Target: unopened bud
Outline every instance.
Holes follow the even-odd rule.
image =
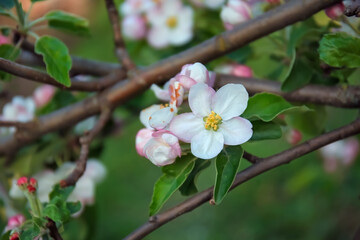
[[[37,188],[38,184],[36,179],[34,178],[30,178],[29,183],[32,187]]]
[[[26,177],[20,177],[17,182],[17,185],[21,188],[23,188],[27,186],[28,182],[28,178]]]
[[[295,145],[299,143],[302,139],[302,134],[299,130],[295,129],[291,129],[287,136],[287,140],[290,144]]]
[[[337,4],[336,4],[330,7],[325,9],[325,12],[328,17],[332,19],[336,19],[343,15],[345,8],[344,4],[342,2]]]
[[[9,238],[9,240],[19,240],[19,233],[17,232],[15,232],[11,234]]]
[[[36,188],[31,185],[28,185],[27,188],[28,192],[31,193],[35,193],[36,192]]]

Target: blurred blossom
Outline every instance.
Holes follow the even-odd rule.
[[[56,90],[55,87],[54,87],[50,85],[42,85],[35,90],[33,96],[36,106],[39,108],[47,104],[51,100],[54,95]]]
[[[174,163],[176,157],[181,157],[181,149],[179,143],[178,138],[172,134],[168,131],[162,130],[164,131],[159,131],[152,134],[152,138],[148,141],[144,147],[143,151],[146,157],[154,164],[158,166],[163,166],[168,165]]]
[[[97,121],[97,117],[96,116],[92,116],[82,121],[75,125],[75,126],[74,130],[77,135],[81,135],[88,131],[90,131],[95,125]]]
[[[161,2],[160,0],[156,1],[152,0],[127,0],[121,5],[120,6],[120,12],[125,16],[132,15],[136,15],[145,13],[151,9],[157,6]]]
[[[148,40],[149,44],[156,48],[162,48],[166,47],[170,45],[177,46],[183,45],[191,40],[193,36],[193,9],[189,6],[183,6],[181,1],[177,0],[167,0],[162,3],[158,8],[155,8],[148,12],[147,18],[151,26],[148,35]]]
[[[338,141],[328,145],[320,149],[320,151],[323,157],[324,161],[324,169],[328,172],[335,172],[336,170],[340,165],[347,166],[351,165],[357,157],[359,152],[359,143],[357,139],[355,138],[349,138],[347,139]]]
[[[191,2],[193,2],[196,6],[209,8],[212,9],[217,9],[219,8],[224,4],[225,0],[191,0]]]
[[[5,44],[10,44],[10,42],[9,38],[3,35],[0,35],[0,45]]]
[[[299,143],[302,139],[302,134],[299,130],[295,129],[291,129],[287,134],[286,137],[287,143],[288,141],[291,145],[295,145]]]
[[[35,103],[33,99],[29,97],[30,98],[25,98],[20,96],[16,96],[12,99],[11,103],[4,104],[6,105],[3,107],[2,120],[13,121],[26,122],[31,120],[34,118],[35,108]]]
[[[139,130],[136,136],[136,140],[135,144],[136,146],[136,150],[139,155],[144,157],[145,155],[144,151],[144,147],[147,143],[152,137],[152,135],[154,132],[155,131],[146,128],[142,128],[144,129]]]
[[[7,232],[7,231],[15,229],[19,227],[25,222],[26,218],[22,214],[19,214],[15,215],[9,218],[8,221],[7,226],[5,228],[5,232]]]
[[[87,162],[87,166],[85,171],[82,177],[78,181],[73,191],[68,199],[69,202],[78,201],[82,202],[82,208],[85,205],[90,205],[94,203],[95,193],[95,188],[96,184],[100,183],[105,177],[107,172],[105,167],[102,163],[95,159],[89,159]],[[34,176],[38,181],[37,196],[41,202],[49,202],[49,194],[52,190],[54,185],[59,182],[63,179],[67,177],[75,168],[77,164],[67,162],[60,166],[55,172],[51,170],[45,170],[34,175]],[[23,198],[25,197],[14,180],[9,193],[10,197],[17,199],[18,198]]]
[[[169,130],[182,141],[187,143],[191,143],[191,153],[197,157],[204,159],[210,159],[218,155],[225,145],[239,145],[249,140],[252,135],[252,124],[246,119],[238,117],[246,109],[248,100],[248,94],[245,88],[240,84],[228,84],[222,87],[216,92],[210,87],[203,83],[199,83],[192,87],[189,94],[189,103],[192,113],[187,113],[181,114],[175,117],[170,124]]]
[[[129,15],[124,18],[122,22],[122,28],[124,36],[134,40],[138,40],[143,38],[145,37],[147,32],[145,19],[142,16],[138,15]]]
[[[249,4],[244,1],[240,0],[229,0],[227,4],[222,8],[221,13],[220,15],[226,29],[229,30],[233,29],[235,25],[246,21],[250,19],[252,14],[251,13],[251,9],[249,5]]]
[[[325,12],[328,17],[332,19],[336,19],[343,15],[345,8],[344,4],[342,2],[337,4],[336,4],[330,7],[325,9]]]
[[[251,68],[245,65],[239,64],[226,64],[218,66],[214,69],[214,71],[219,73],[233,75],[239,77],[246,77],[250,78],[253,77],[253,73]]]

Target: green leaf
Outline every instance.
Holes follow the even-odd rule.
[[[69,211],[71,215],[76,213],[76,212],[80,211],[81,207],[81,205],[80,201],[76,201],[78,202],[68,202],[67,201],[66,206]]]
[[[235,179],[237,172],[239,168],[243,153],[243,149],[239,146],[228,146],[222,150],[216,159],[216,179],[214,189],[214,199],[216,204],[220,204],[228,192],[231,186]]]
[[[304,60],[296,58],[295,63],[294,63],[292,68],[282,85],[281,89],[284,91],[292,91],[304,86],[310,82],[312,75],[312,69]]]
[[[322,39],[318,50],[320,55],[320,59],[326,63],[331,66],[338,67],[344,67],[355,68],[360,66],[360,38],[354,37],[348,34],[339,32],[339,33],[326,34]]]
[[[13,0],[1,0],[0,3],[0,8],[9,9],[13,8],[15,5],[15,1]]]
[[[176,160],[174,164],[169,165],[162,168],[163,174],[158,180],[155,184],[151,203],[150,204],[149,214],[151,216],[157,213],[163,205],[170,197],[185,181],[188,176],[191,172],[194,167],[196,158],[190,154],[188,155]]]
[[[46,65],[46,69],[50,76],[54,78],[58,82],[70,88],[71,82],[69,76],[69,72],[72,65],[72,61],[67,48],[65,44],[58,39],[53,37],[47,36],[43,36],[36,41],[35,48],[35,52],[42,55]]]
[[[23,240],[32,240],[36,237],[40,235],[40,228],[34,224],[32,225],[30,225],[32,226],[28,228],[23,231],[20,235],[20,239]]]
[[[10,230],[6,232],[1,236],[1,240],[9,240],[11,231]]]
[[[13,61],[15,61],[19,55],[20,54],[20,50],[17,48],[9,44],[4,44],[0,45],[0,57]],[[9,81],[11,78],[11,74],[1,71],[0,72],[0,79],[2,80]]]
[[[179,189],[182,195],[187,196],[191,195],[198,192],[198,190],[195,183],[196,179],[201,171],[205,169],[211,165],[211,161],[210,160],[198,159],[195,161],[195,165],[192,171],[189,175],[185,182],[183,183]]]
[[[249,98],[248,105],[245,111],[242,115],[242,117],[252,120],[260,119],[266,122],[272,121],[275,117],[282,113],[290,111],[308,111],[309,109],[305,106],[294,106],[288,102],[280,96],[274,94],[266,93],[259,93]]]
[[[282,131],[280,125],[276,123],[272,122],[254,121],[253,123],[252,121],[253,129],[253,134],[250,140],[253,141],[265,140],[270,139],[277,139],[281,137],[282,135]]]
[[[7,11],[4,9],[0,8],[0,15],[4,16],[9,17],[11,16],[8,11]]]
[[[60,196],[56,196],[58,197],[53,198],[45,207],[43,210],[43,215],[48,217],[52,219],[53,221],[58,222],[65,222],[69,220],[70,218],[71,213],[67,206],[66,200],[62,199]]]
[[[334,70],[331,72],[331,76],[336,78],[340,80],[340,82],[347,83],[348,81],[348,79],[352,74],[355,70],[356,69],[352,69],[346,68],[344,69],[340,69]]]
[[[57,197],[58,197],[63,200],[66,201],[67,199],[70,195],[74,189],[74,186],[70,186],[65,188],[60,187],[60,185],[59,184],[55,184],[52,191],[49,195],[51,201],[53,199]]]
[[[89,24],[87,20],[79,16],[78,16],[58,10],[59,11],[53,11],[48,13],[43,17],[48,20],[48,25],[53,28],[71,33],[74,33],[80,35],[89,35]]]

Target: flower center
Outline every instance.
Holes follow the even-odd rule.
[[[168,105],[170,104],[160,104],[160,109],[162,109],[170,106]]]
[[[174,28],[176,27],[178,22],[176,17],[174,16],[172,16],[168,18],[166,22],[167,26],[170,28]]]
[[[211,130],[217,131],[219,127],[219,126],[222,122],[222,120],[221,116],[217,114],[213,111],[208,115],[208,116],[203,119],[205,123],[205,125],[204,123],[205,129],[209,130],[213,129]]]

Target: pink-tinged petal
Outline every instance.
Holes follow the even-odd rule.
[[[354,138],[349,138],[351,139],[344,140],[345,142],[344,150],[344,156],[342,160],[343,160],[344,165],[351,165],[354,161],[358,155],[359,151],[359,144],[358,140]]]
[[[160,100],[165,101],[170,101],[170,97],[169,90],[165,88],[165,87],[164,85],[164,89],[160,88],[158,85],[154,84],[152,84],[151,89],[154,93],[156,97]]]
[[[169,103],[170,107],[172,107],[176,108],[182,104],[184,96],[185,91],[181,84],[177,81],[173,81],[169,86],[170,101]]]
[[[144,128],[144,129],[139,130],[136,136],[136,140],[135,145],[136,143],[136,149],[137,153],[141,156],[145,156],[144,149],[144,147],[147,143],[152,137],[152,134],[155,132],[152,130],[148,129]]]
[[[146,128],[151,129],[152,129],[149,122],[150,116],[155,112],[161,109],[161,105],[153,105],[145,109],[143,109],[140,113],[140,120],[141,122]]]
[[[209,87],[213,87],[215,83],[216,77],[216,73],[211,71],[209,71],[209,79],[208,83]]]
[[[124,36],[125,36],[131,39],[138,40],[144,38],[146,35],[146,31],[147,31],[145,19],[142,16],[138,15],[129,15],[124,18],[122,22],[122,29]]]
[[[184,88],[188,90],[197,83],[195,80],[185,75],[182,75],[180,74],[176,76],[177,81],[179,81],[179,82]]]
[[[223,136],[220,132],[216,132],[211,130],[207,130],[203,129],[203,130],[192,138],[191,143],[191,151],[193,155],[199,158],[204,159],[209,159],[213,158],[219,154],[223,148],[224,144],[224,138]]]
[[[189,94],[189,104],[191,109],[194,114],[199,116],[202,117],[208,116],[211,112],[211,105],[212,99],[215,93],[215,92],[212,88],[207,85],[203,83],[198,83],[191,88]]]
[[[201,83],[207,83],[209,79],[209,73],[206,67],[202,64],[198,62],[197,62],[193,64],[189,67],[190,73],[190,77],[194,79],[196,82]]]
[[[240,77],[253,77],[252,69],[249,67],[245,65],[237,64],[235,65],[234,65],[231,73],[232,75]]]
[[[236,117],[226,121],[222,121],[224,122],[220,125],[218,132],[222,133],[224,137],[224,144],[229,145],[238,145],[248,141],[252,136],[253,132],[252,128],[252,124],[246,119],[240,117]]]
[[[158,166],[162,166],[166,165],[171,164],[175,161],[176,157],[181,156],[181,149],[178,140],[179,139],[172,134],[165,132],[164,132],[158,137],[153,138],[145,145],[144,150],[146,157],[154,164]]]
[[[192,138],[201,131],[205,129],[203,119],[195,116],[193,113],[185,113],[174,117],[170,124],[169,129],[170,131],[182,141],[188,143],[190,143]]]
[[[221,116],[223,120],[228,120],[234,117],[236,117],[243,113],[247,106],[248,99],[249,97],[247,92],[244,86],[240,84],[227,84],[219,89],[214,96],[212,100],[212,110]]]
[[[151,115],[149,119],[149,123],[152,128],[159,129],[163,129],[170,123],[174,116],[177,110],[172,107],[165,107],[155,112]]]

